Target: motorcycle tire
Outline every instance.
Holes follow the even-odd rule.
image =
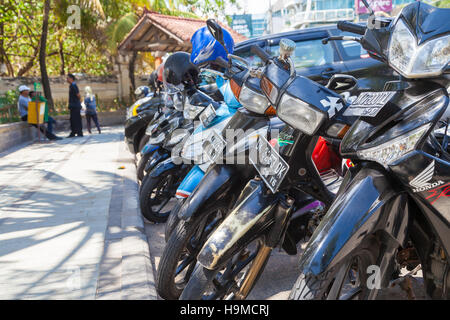
[[[166,183],[170,184],[170,180],[174,177],[170,175],[163,175],[156,177],[154,177],[147,175],[142,184],[141,185],[139,200],[141,212],[146,219],[151,222],[158,223],[163,223],[167,221],[170,211],[162,213],[156,211],[151,207],[158,205],[165,202],[166,203],[174,196],[168,193],[162,196],[162,199],[157,198],[159,192],[161,187],[164,188]],[[152,198],[153,194],[157,194],[155,198]],[[164,206],[159,209],[161,210]]]
[[[146,145],[150,138],[150,136],[146,134],[144,134],[141,139],[139,143],[137,153],[141,152],[145,145]]]
[[[367,271],[369,266],[376,265],[377,258],[379,251],[377,245],[366,245],[356,249],[347,259],[339,265],[328,272],[323,272],[318,275],[301,273],[298,278],[291,291],[289,296],[289,300],[323,300],[327,299],[336,300],[340,299],[349,300],[354,300],[358,295],[358,299],[366,300],[371,290],[368,287],[368,276]],[[361,288],[348,289],[352,286],[352,281],[348,284],[344,284],[345,279],[348,276],[352,277],[355,284],[359,281]],[[363,271],[358,273],[361,278],[357,281],[355,275],[354,260],[357,260],[358,269]],[[342,288],[346,288],[350,291],[339,298]],[[374,244],[373,240],[371,243]]]
[[[178,216],[178,212],[181,207],[183,204],[185,199],[179,199],[178,198],[177,203],[171,211],[171,212],[167,221],[166,220],[165,229],[165,242],[167,243],[171,235],[176,228],[180,220]]]
[[[165,248],[160,260],[157,272],[156,285],[157,292],[163,299],[172,300],[178,299],[190,277],[195,266],[197,253],[202,247],[207,238],[214,228],[211,228],[208,234],[201,233],[199,239],[197,240],[198,244],[196,248],[188,248],[189,242],[197,232],[201,226],[206,226],[208,222],[215,217],[214,213],[221,215],[222,219],[216,222],[217,227],[224,218],[228,208],[224,202],[220,202],[202,211],[202,214],[188,221],[180,220],[177,227],[172,233],[168,240]],[[190,256],[186,257],[187,264],[180,272],[187,268],[187,271],[184,277],[180,282],[176,283],[177,271],[180,260],[186,252],[190,252]]]

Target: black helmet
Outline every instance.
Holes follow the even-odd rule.
[[[182,89],[183,85],[196,84],[198,80],[198,71],[197,67],[193,65],[190,61],[190,54],[186,52],[176,52],[168,57],[164,64],[163,79],[164,84],[167,90],[168,89],[175,87]]]

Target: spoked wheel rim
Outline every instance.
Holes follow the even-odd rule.
[[[328,289],[322,298],[329,300],[356,300],[365,299],[369,291],[367,280],[367,267],[371,266],[370,260],[367,254],[363,253],[353,257],[346,263],[345,263],[339,268],[330,284],[328,285]]]
[[[223,220],[225,213],[225,208],[219,208],[205,216],[199,224],[188,241],[178,259],[178,263],[175,271],[174,280],[175,285],[179,290],[183,290],[195,268],[197,255],[207,238],[212,232]]]
[[[205,288],[202,299],[205,300],[216,300],[218,299],[231,300],[236,298],[243,284],[249,273],[252,263],[264,245],[262,237],[254,240],[234,255],[222,269],[218,271],[215,277],[207,287]]]
[[[152,191],[149,195],[148,205],[155,216],[162,217],[169,217],[171,207],[169,203],[173,196],[174,192],[176,189],[175,178],[173,175],[169,175],[164,180],[164,178],[160,180]]]

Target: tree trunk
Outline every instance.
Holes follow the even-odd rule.
[[[65,75],[65,61],[63,47],[63,42],[60,40],[58,40],[59,48],[59,53],[61,62],[60,75]]]
[[[49,79],[46,67],[46,46],[47,42],[48,26],[50,7],[50,0],[45,0],[44,7],[44,12],[42,32],[41,36],[40,45],[39,59],[41,75],[41,79],[44,92],[46,98],[48,102],[49,109],[52,110],[54,106],[51,91]]]
[[[137,57],[137,52],[135,51],[133,51],[132,55],[129,62],[129,75],[131,86],[132,86],[131,95],[134,96],[134,93],[136,89],[135,78],[135,64]]]

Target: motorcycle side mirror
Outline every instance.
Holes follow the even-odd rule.
[[[373,10],[368,3],[367,0],[361,0],[366,8],[369,10],[369,13],[371,16],[374,15],[374,11]]]
[[[355,89],[357,86],[357,79],[354,77],[349,75],[341,74],[336,74],[331,77],[326,86],[329,89],[335,91],[349,91]]]
[[[207,23],[207,27],[212,36],[223,46],[227,54],[228,54],[228,52],[225,45],[223,35],[223,31],[221,26],[213,19],[208,19],[206,23]]]

